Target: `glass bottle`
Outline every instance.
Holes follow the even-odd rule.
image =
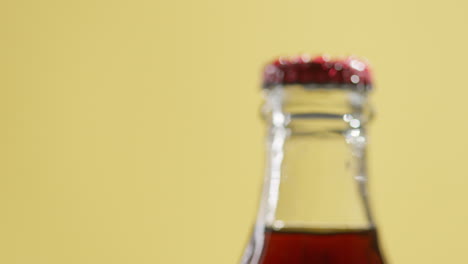
[[[365,127],[373,115],[367,98],[372,86],[370,72],[367,63],[354,57],[332,60],[324,56],[314,58],[304,55],[299,57],[281,58],[266,66],[264,73],[264,86],[265,104],[263,110],[264,118],[268,124],[267,139],[266,173],[256,222],[251,239],[241,260],[242,264],[383,264],[384,260],[378,244],[377,232],[370,209],[367,192],[366,149],[367,139]]]

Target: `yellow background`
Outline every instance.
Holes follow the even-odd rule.
[[[468,263],[466,238],[468,233],[467,119],[468,91],[467,87],[468,39],[466,35],[468,5],[466,1],[362,1],[253,0],[145,1],[100,0],[66,1],[1,0],[0,8],[0,263],[11,264],[195,263],[206,264],[237,263],[254,219],[263,166],[263,127],[258,114],[261,97],[259,92],[260,72],[263,63],[275,56],[305,52],[338,55],[356,54],[367,57],[374,65],[377,87],[373,99],[379,115],[371,129],[371,162],[373,203],[388,258],[395,264]]]

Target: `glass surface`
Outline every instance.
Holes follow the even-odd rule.
[[[366,187],[367,180],[365,152],[367,141],[365,126],[373,114],[367,101],[367,91],[349,87],[324,87],[295,85],[286,87],[279,86],[271,89],[265,89],[265,103],[263,114],[268,125],[267,146],[267,166],[260,206],[251,241],[240,263],[259,264],[283,263],[296,264],[327,264],[384,263],[378,247],[377,232],[370,212]]]

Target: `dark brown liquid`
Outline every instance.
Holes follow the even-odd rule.
[[[283,229],[280,231],[266,230],[265,235],[265,243],[260,263],[263,264],[384,264],[383,258],[379,249],[376,232],[375,230],[359,230],[327,231],[293,230]]]

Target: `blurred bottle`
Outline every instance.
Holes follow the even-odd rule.
[[[366,187],[367,180],[366,163],[366,126],[372,114],[367,98],[372,86],[370,73],[366,62],[352,57],[340,60],[332,60],[324,56],[314,58],[305,55],[291,58],[281,58],[266,66],[264,73],[264,85],[265,103],[263,111],[264,117],[268,124],[267,149],[267,167],[256,224],[249,244],[240,263],[248,264],[383,264],[384,260],[378,244],[376,228],[370,211]]]

